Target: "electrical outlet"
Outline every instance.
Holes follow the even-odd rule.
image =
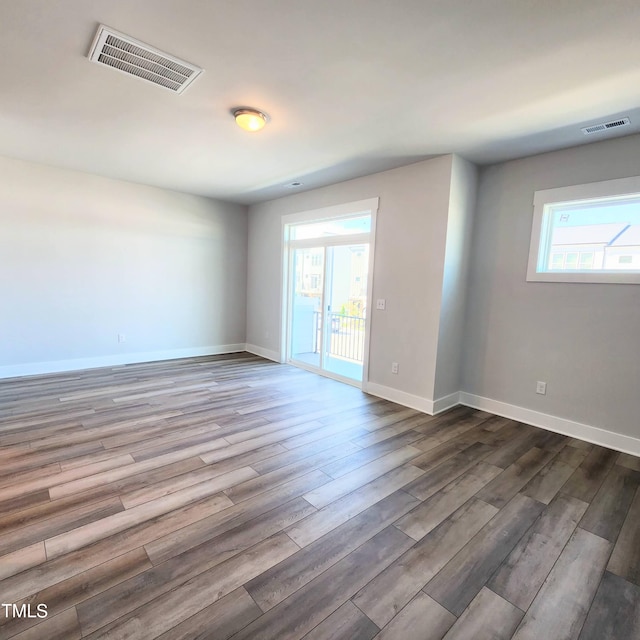
[[[379,310],[385,310],[386,306],[386,300],[384,299],[377,299],[376,305],[376,309]]]
[[[126,336],[123,334],[118,334],[117,338],[118,342],[118,343],[122,343],[126,342]]]
[[[536,393],[542,395],[546,395],[546,391],[547,383],[542,381],[538,381],[536,385]]]
[[[397,362],[393,362],[391,368],[391,372],[394,374],[398,374],[399,372],[399,365]]]

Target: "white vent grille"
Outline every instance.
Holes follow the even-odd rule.
[[[135,39],[104,26],[100,24],[89,54],[89,59],[94,62],[105,65],[127,74],[134,76],[165,88],[177,93],[181,93],[203,72],[201,68],[163,52]]]
[[[631,125],[629,118],[626,117],[604,123],[600,123],[583,128],[581,130],[585,135],[589,135],[600,132],[606,131],[610,129]]]

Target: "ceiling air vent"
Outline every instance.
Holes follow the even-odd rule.
[[[603,123],[596,124],[588,127],[582,128],[581,130],[585,135],[589,135],[600,132],[606,131],[614,128],[626,126],[630,125],[630,119],[626,117],[615,120]]]
[[[135,39],[100,24],[88,57],[93,62],[108,66],[122,72],[142,79],[170,90],[176,93],[181,93],[202,73],[202,69]]]

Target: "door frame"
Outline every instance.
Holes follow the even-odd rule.
[[[358,240],[369,244],[369,260],[367,278],[367,313],[365,319],[365,337],[363,359],[363,377],[361,382],[340,376],[327,371],[296,362],[295,366],[353,385],[366,390],[369,378],[369,361],[371,322],[373,307],[373,291],[376,227],[379,197],[372,198],[281,216],[281,279],[280,302],[281,315],[280,340],[280,362],[285,363],[289,362],[288,354],[291,331],[291,315],[290,302],[292,298],[291,265],[292,253],[289,235],[289,226],[295,224],[317,222],[334,219],[340,219],[367,215],[371,215],[371,231],[367,233],[295,241],[295,248],[358,244]]]

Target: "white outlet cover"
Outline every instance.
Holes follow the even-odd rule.
[[[386,306],[386,300],[384,299],[378,299],[376,305],[377,310],[385,310]]]

